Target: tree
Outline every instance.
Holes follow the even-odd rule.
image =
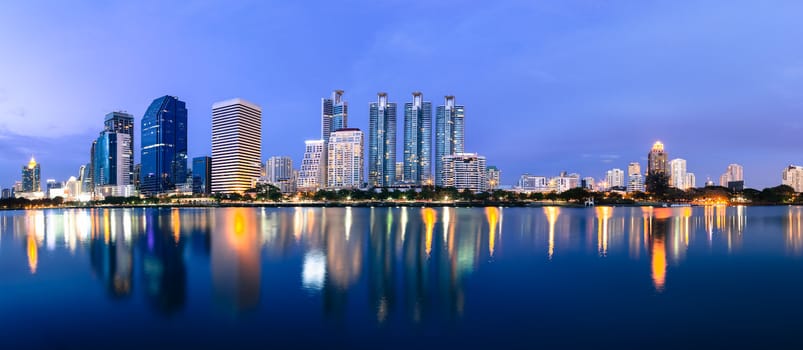
[[[669,188],[669,179],[668,175],[662,172],[651,172],[646,176],[645,183],[646,188],[647,192],[660,199],[664,198]]]

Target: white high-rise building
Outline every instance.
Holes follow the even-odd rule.
[[[549,179],[544,176],[539,176],[527,174],[522,174],[520,178],[516,187],[518,191],[527,192],[545,192],[549,191]]]
[[[793,188],[797,192],[803,192],[803,166],[790,165],[782,171],[782,184],[787,185]]]
[[[488,182],[488,190],[494,190],[499,188],[501,179],[501,171],[495,166],[488,166],[486,170],[486,174]]]
[[[670,161],[669,164],[670,171],[669,182],[669,186],[684,190],[687,188],[686,183],[686,160],[678,158]]]
[[[644,185],[643,176],[641,173],[640,163],[636,162],[631,162],[628,166],[628,175],[627,192],[634,192],[639,191],[644,192]]]
[[[687,171],[686,176],[685,183],[686,189],[689,189],[696,188],[696,178],[694,173],[688,172]]]
[[[609,188],[622,188],[626,187],[625,182],[625,174],[622,169],[614,168],[606,172],[606,181]]]
[[[738,164],[729,164],[725,173],[722,174],[720,178],[720,186],[727,187],[729,182],[744,181],[743,174],[743,167]]]
[[[321,163],[324,149],[324,140],[307,140],[305,143],[305,151],[298,175],[297,184],[298,189],[302,191],[316,191],[321,187],[322,171]]]
[[[261,169],[261,136],[262,121],[261,108],[257,105],[239,98],[214,103],[212,107],[212,157],[213,161],[211,167],[211,189],[213,193],[242,193],[251,188],[260,175]]]
[[[364,181],[363,168],[364,160],[363,156],[364,142],[364,136],[362,130],[355,128],[346,128],[331,132],[329,140],[327,154],[327,187],[333,189],[353,189],[362,187]]]
[[[268,183],[277,183],[282,180],[292,179],[293,175],[293,170],[292,159],[287,156],[271,156],[266,162],[265,168],[266,170],[266,174],[265,176]]]
[[[467,189],[474,192],[478,192],[487,191],[488,187],[486,161],[485,157],[481,156],[476,153],[457,153],[443,157],[443,165],[441,177],[442,178],[444,187],[453,187],[460,190]]]

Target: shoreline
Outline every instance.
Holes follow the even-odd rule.
[[[332,201],[330,202],[245,202],[201,203],[171,203],[149,204],[103,204],[81,205],[67,205],[29,208],[0,208],[0,211],[52,209],[105,209],[128,208],[217,208],[240,207],[265,208],[315,207],[324,208],[343,208],[347,207],[364,208],[393,208],[406,207],[421,208],[425,207],[438,208],[446,207],[465,208],[503,207],[510,208],[533,208],[554,207],[577,208],[612,207],[642,207],[665,208],[702,207],[708,206],[703,204],[692,204],[673,207],[671,203],[644,202],[640,203],[622,203],[600,204],[592,206],[587,206],[576,203],[540,201],[536,202],[419,202],[412,201],[408,202],[385,202],[379,201],[357,202],[348,202]],[[710,204],[714,206],[724,205],[729,206],[799,206],[803,204],[741,203],[743,204]]]

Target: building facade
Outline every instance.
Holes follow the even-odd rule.
[[[253,187],[261,172],[262,110],[260,106],[240,98],[236,98],[215,103],[212,107],[212,146],[211,189],[212,193],[243,193]]]
[[[686,179],[687,175],[686,166],[686,160],[677,158],[670,161],[669,164],[670,173],[669,180],[669,186],[674,187],[681,190],[687,190]]]
[[[327,159],[328,143],[331,133],[339,129],[348,128],[348,103],[343,98],[344,90],[334,90],[329,98],[322,98],[321,129],[321,138],[324,142],[323,147],[322,161],[320,165],[319,183],[323,185],[327,184]]]
[[[729,164],[726,170],[720,177],[720,186],[724,187],[728,187],[730,182],[744,181],[743,172],[743,167],[738,164]]]
[[[431,155],[432,123],[432,106],[431,102],[423,100],[423,94],[420,92],[414,92],[412,102],[405,103],[404,129],[404,164],[403,169],[404,173],[403,177],[405,182],[415,186],[430,185],[432,180],[431,171]]]
[[[685,183],[686,189],[691,189],[696,188],[696,178],[694,173],[688,172],[686,174]]]
[[[803,166],[790,165],[784,169],[782,173],[782,185],[786,185],[791,187],[797,192],[803,192]]]
[[[626,187],[625,178],[625,174],[622,169],[614,168],[606,172],[606,181],[608,189],[618,189]]]
[[[640,163],[636,162],[631,162],[628,166],[628,175],[627,192],[644,192],[644,179],[641,173]]]
[[[127,173],[128,179],[127,184],[133,184],[134,162],[135,134],[134,119],[133,115],[120,111],[116,111],[107,114],[104,118],[104,131],[119,133],[128,135],[130,141],[127,148],[122,149],[122,156],[130,159],[130,163],[125,171]]]
[[[324,150],[324,140],[307,140],[305,143],[305,151],[300,168],[297,180],[297,186],[299,191],[315,191],[322,187],[323,183],[321,182],[322,178],[321,173],[323,168],[321,163],[322,161]]]
[[[377,101],[370,103],[369,108],[368,175],[369,186],[374,188],[379,187],[390,187],[395,184],[396,176],[396,137],[397,107],[396,103],[388,102],[388,95],[383,92],[379,92],[377,97]]]
[[[156,99],[151,103],[142,119],[141,132],[141,180],[140,189],[143,194],[152,195],[173,191],[177,185],[186,183],[187,177],[187,119],[188,111],[184,102],[173,96],[164,96]]]
[[[453,187],[459,190],[469,190],[473,192],[478,192],[487,191],[487,187],[488,183],[486,171],[486,160],[484,156],[481,156],[476,153],[456,153],[452,155],[443,156],[443,164],[441,177],[443,182],[443,187]]]
[[[545,192],[549,191],[549,179],[545,176],[539,176],[528,174],[524,174],[520,176],[520,177],[516,187],[518,191],[527,192]]]
[[[499,188],[501,179],[501,171],[495,166],[488,166],[486,169],[486,174],[488,183],[487,190],[495,190]]]
[[[668,175],[668,154],[665,152],[663,143],[659,141],[654,144],[652,148],[648,154],[648,169],[647,174],[655,174],[659,173]]]
[[[33,156],[27,165],[22,167],[22,173],[21,192],[41,192],[41,169],[39,164],[35,160]]]
[[[363,168],[363,157],[364,139],[363,132],[355,128],[347,128],[332,132],[328,143],[327,188],[334,189],[356,189],[361,187],[364,181]]]
[[[455,104],[455,96],[445,96],[444,105],[437,106],[435,140],[436,145],[435,156],[435,186],[448,187],[443,178],[444,170],[443,166],[444,162],[444,157],[464,152],[464,106]]]
[[[193,194],[199,194],[206,195],[211,194],[211,174],[212,158],[208,156],[200,156],[192,159],[192,188]]]
[[[127,186],[132,184],[133,166],[133,154],[130,134],[119,132],[103,131],[95,142],[95,150],[93,176],[94,188],[105,186]]]

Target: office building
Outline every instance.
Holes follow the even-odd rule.
[[[459,190],[469,190],[473,192],[480,192],[487,191],[488,184],[486,170],[486,160],[484,156],[481,156],[476,153],[455,153],[455,154],[444,156],[441,178],[443,182],[443,187],[453,187]]]
[[[627,192],[637,192],[635,191],[644,192],[644,179],[641,173],[640,163],[636,162],[631,162],[628,166],[628,175]]]
[[[668,175],[668,154],[665,152],[663,143],[657,140],[648,154],[648,168],[647,175],[652,174],[659,173]]]
[[[297,186],[299,191],[315,191],[322,187],[322,161],[324,150],[324,140],[307,140],[305,143],[305,151],[297,178]]]
[[[403,161],[404,165],[404,181],[415,186],[431,185],[431,161],[432,117],[432,106],[431,102],[423,100],[423,94],[420,92],[414,92],[412,102],[405,103],[404,129],[404,157]],[[445,108],[443,114],[447,114]]]
[[[293,168],[292,158],[285,156],[274,156],[269,158],[265,165],[265,174],[264,181],[280,189],[282,193],[292,193],[296,191],[296,172]]]
[[[539,176],[528,174],[522,174],[519,179],[516,188],[518,191],[525,192],[547,192],[549,189],[549,179],[544,176]]]
[[[261,172],[262,120],[262,109],[257,105],[240,98],[237,98],[214,103],[212,107],[212,151],[211,178],[211,192],[216,193],[243,193],[253,187]]]
[[[107,114],[104,119],[104,131],[124,134],[128,135],[129,141],[127,148],[122,149],[123,154],[120,155],[132,161],[128,164],[128,168],[123,171],[124,175],[128,177],[127,184],[133,184],[134,161],[133,163],[134,155],[135,138],[134,135],[134,116],[125,112],[118,111]]]
[[[733,182],[744,181],[743,172],[743,167],[738,164],[729,164],[725,172],[720,177],[720,186],[725,187],[729,187],[729,182]]]
[[[581,187],[585,189],[593,191],[596,190],[595,185],[596,185],[595,180],[593,177],[584,177],[581,181]]]
[[[363,151],[364,145],[363,136],[363,132],[355,128],[346,128],[332,132],[328,143],[327,188],[334,189],[354,189],[362,187],[364,181],[363,170]]]
[[[212,158],[208,156],[200,156],[192,159],[192,190],[193,194],[201,194],[206,195],[211,194],[211,186]]]
[[[486,175],[488,183],[487,190],[494,190],[498,189],[500,185],[501,175],[501,171],[495,166],[488,166],[486,169]]]
[[[377,102],[370,103],[369,108],[368,163],[368,178],[370,187],[390,187],[394,185],[396,176],[396,137],[397,107],[396,103],[390,102],[386,93],[380,92],[377,97]]]
[[[564,171],[558,176],[554,177],[549,180],[549,191],[553,191],[559,193],[567,191],[571,189],[576,188],[581,186],[580,175],[576,173],[568,174]]]
[[[792,187],[795,192],[803,192],[803,166],[790,165],[782,171],[782,185],[786,185]]]
[[[678,158],[669,161],[669,170],[670,168],[669,177],[669,186],[674,187],[681,190],[687,190],[686,179],[687,172],[686,169],[686,160]]]
[[[403,183],[405,181],[404,176],[404,162],[396,162],[396,183],[399,184]]]
[[[41,184],[40,179],[41,171],[40,166],[35,160],[33,156],[27,165],[22,167],[22,181],[21,192],[41,192]]]
[[[606,182],[609,189],[617,189],[617,190],[626,188],[625,181],[625,174],[622,169],[614,168],[606,172]]]
[[[436,145],[435,156],[435,186],[447,187],[442,176],[444,173],[443,163],[446,156],[464,152],[464,106],[455,104],[455,96],[446,96],[444,105],[437,106],[435,140]]]
[[[175,189],[177,185],[185,183],[187,178],[187,119],[188,111],[184,102],[173,96],[163,96],[154,100],[148,108],[142,119],[141,126],[141,159],[140,188],[142,193],[148,195],[154,195],[171,191]]]
[[[334,90],[330,98],[322,98],[322,103],[321,138],[324,142],[323,147],[322,161],[319,168],[321,172],[320,176],[320,184],[325,185],[327,182],[327,159],[328,143],[331,133],[339,129],[348,128],[348,104],[343,98],[344,90]]]
[[[687,171],[685,181],[685,185],[686,189],[691,189],[696,188],[696,178],[694,173],[688,172]]]
[[[107,131],[103,131],[95,142],[94,168],[93,171],[93,188],[105,186],[126,186],[131,185],[133,170],[133,153],[131,145],[132,140],[130,135],[126,133]]]

